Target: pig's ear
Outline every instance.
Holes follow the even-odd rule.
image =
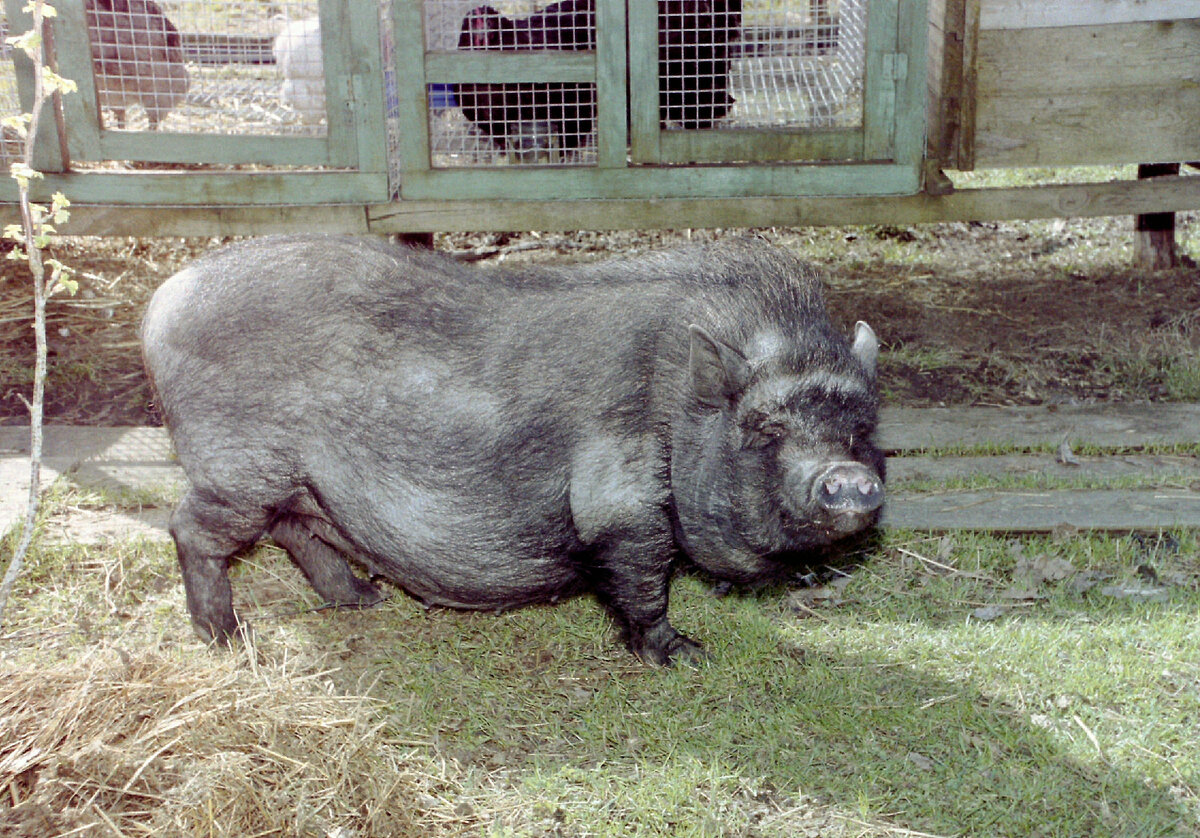
[[[867,323],[859,320],[856,324],[852,353],[859,361],[871,376],[875,376],[878,354],[878,340],[875,333]]]
[[[749,367],[744,357],[735,349],[714,339],[702,328],[694,324],[689,326],[690,340],[689,373],[694,393],[701,404],[712,407],[725,407],[745,386],[749,378]]]

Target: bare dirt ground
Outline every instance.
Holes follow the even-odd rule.
[[[912,406],[1200,400],[1200,271],[1194,261],[1200,254],[1197,214],[1181,215],[1178,237],[1185,264],[1174,271],[1146,272],[1133,266],[1131,218],[1064,221],[929,225],[924,227],[776,228],[754,231],[820,265],[829,277],[828,302],[835,319],[849,328],[856,318],[870,321],[884,342],[880,379],[886,403]],[[79,294],[56,296],[49,305],[50,372],[45,421],[68,424],[121,425],[160,423],[141,364],[137,327],[144,307],[157,285],[198,254],[221,243],[214,240],[63,238],[56,246],[56,256],[79,272]],[[571,262],[651,249],[684,240],[743,234],[743,230],[550,234],[438,234],[434,246],[475,262]],[[33,363],[32,300],[27,270],[21,262],[0,262],[0,424],[24,424]]]

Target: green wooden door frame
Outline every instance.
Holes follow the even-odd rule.
[[[281,204],[379,201],[388,199],[388,166],[379,11],[375,4],[319,0],[326,87],[327,129],[323,137],[214,134],[104,129],[98,110],[83,0],[59,0],[53,27],[60,74],[76,82],[79,92],[62,96],[67,148],[74,163],[125,160],[210,165],[218,170],[62,171],[55,120],[44,114],[38,167],[49,174],[35,186],[35,196],[61,189],[74,200],[117,203],[212,204]],[[22,0],[3,0],[11,31],[24,31],[30,23]],[[17,57],[18,85],[23,109],[29,109],[32,96],[28,60]],[[243,164],[292,168],[230,173],[218,167]],[[16,200],[15,184],[0,185],[0,200]]]
[[[865,74],[868,93],[862,131],[745,131],[728,127],[704,131],[663,131],[659,124],[657,97],[657,0],[596,0],[597,45],[595,51],[438,52],[425,49],[424,0],[392,0],[392,34],[395,59],[398,183],[389,183],[388,119],[377,4],[320,0],[328,110],[327,137],[249,136],[103,130],[97,112],[82,0],[61,0],[57,39],[60,71],[80,84],[80,93],[63,96],[68,148],[74,161],[142,160],[203,165],[198,169],[62,171],[53,118],[44,119],[37,166],[48,175],[33,184],[34,200],[44,200],[57,189],[80,204],[243,207],[383,205],[394,199],[426,202],[747,199],[835,196],[911,195],[921,190],[925,124],[926,0],[870,0]],[[430,152],[428,84],[479,81],[594,83],[597,97],[596,165],[433,167]],[[28,28],[22,0],[4,0],[11,32]],[[23,104],[27,109],[31,85],[27,60],[17,55],[18,82]],[[16,201],[16,183],[0,178],[0,201]],[[232,164],[261,164],[265,169],[229,171]]]
[[[864,117],[862,129],[803,131],[728,128],[667,131],[660,126],[658,94],[658,0],[596,0],[597,44],[596,52],[425,52],[423,0],[396,0],[393,7],[397,54],[425,56],[419,70],[400,81],[401,135],[400,199],[440,200],[631,198],[635,199],[752,196],[911,194],[921,190],[925,124],[926,0],[869,0]],[[596,166],[528,167],[507,165],[435,168],[431,165],[427,84],[484,80],[597,83],[597,162]],[[728,159],[754,162],[729,164]]]

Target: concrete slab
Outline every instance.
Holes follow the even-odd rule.
[[[62,474],[67,474],[79,486],[112,489],[177,489],[186,485],[182,471],[175,461],[166,429],[157,427],[125,427],[105,428],[50,425],[43,429],[43,463],[41,485],[46,487]],[[0,426],[0,533],[6,533],[24,517],[29,489],[29,462],[30,442],[28,426]],[[150,515],[149,524],[135,518],[128,526],[138,530],[147,525],[151,531],[162,530],[161,516]]]
[[[96,544],[138,538],[154,541],[171,541],[168,526],[172,510],[168,508],[155,508],[136,511],[74,510],[52,517],[45,522],[44,539],[48,544]]]
[[[22,457],[0,454],[0,536],[6,535],[11,529],[24,519],[28,502],[30,479],[30,464],[28,456]],[[39,481],[44,488],[58,478],[58,472],[43,465]]]

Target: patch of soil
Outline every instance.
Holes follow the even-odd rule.
[[[1193,263],[1171,271],[1149,272],[1133,267],[1131,218],[1062,221],[932,225],[910,228],[776,228],[754,231],[820,265],[829,277],[828,303],[835,320],[849,330],[856,319],[870,321],[882,339],[881,385],[886,403],[913,406],[1200,399],[1200,272]],[[56,245],[56,257],[77,270],[81,289],[76,296],[56,295],[48,306],[49,378],[45,413],[47,423],[110,425],[159,424],[142,366],[137,332],[141,314],[156,286],[186,263],[221,240],[65,238]],[[475,262],[571,262],[644,251],[690,239],[740,235],[745,230],[550,234],[437,234],[434,247]],[[0,262],[0,424],[24,424],[33,366],[32,301],[28,271],[21,262]],[[1183,253],[1196,253],[1196,214],[1181,216],[1179,239]]]

